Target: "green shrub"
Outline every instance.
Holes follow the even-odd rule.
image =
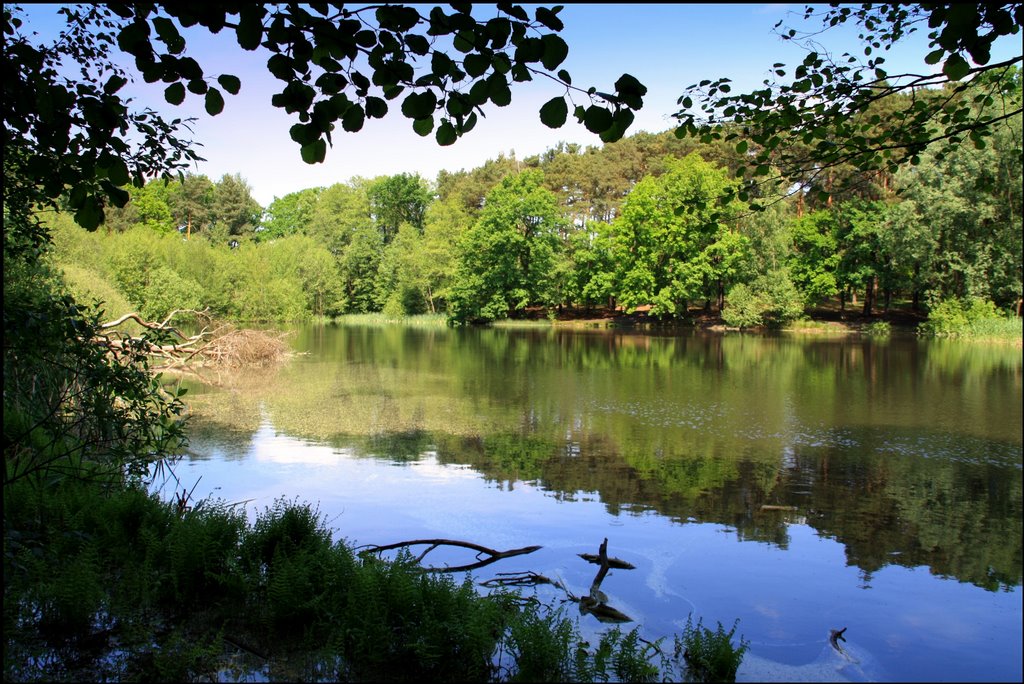
[[[874,321],[866,326],[865,331],[866,334],[872,337],[884,338],[890,336],[892,331],[891,324],[887,321]]]
[[[741,328],[758,326],[764,323],[764,315],[768,307],[765,297],[754,292],[750,286],[741,283],[733,287],[728,294],[726,304],[721,314],[723,320],[728,326]]]
[[[741,328],[768,324],[781,325],[794,320],[803,314],[803,298],[784,269],[779,269],[760,276],[750,285],[741,283],[731,288],[727,296],[727,302],[721,314],[724,322],[728,325]]]
[[[765,313],[766,318],[773,323],[782,325],[797,319],[804,313],[803,297],[793,283],[786,269],[777,269],[759,277],[755,282],[754,287],[764,292],[767,302],[767,307]]]
[[[151,272],[141,294],[142,301],[140,314],[148,320],[162,321],[175,310],[198,310],[202,308],[205,295],[201,286],[194,281],[184,279],[171,269],[165,266],[159,266]]]
[[[702,625],[702,618],[693,626],[691,616],[688,620],[682,637],[676,639],[676,652],[682,651],[688,666],[687,681],[700,682],[735,682],[736,673],[749,644],[741,637],[739,646],[735,647],[731,641],[738,625],[738,619],[727,633],[719,621],[714,631]]]
[[[962,299],[958,298],[950,298],[939,302],[930,308],[928,320],[918,328],[921,333],[937,336],[982,338],[1019,339],[1022,334],[1022,320],[1014,316],[1003,316],[992,302],[977,298]]]

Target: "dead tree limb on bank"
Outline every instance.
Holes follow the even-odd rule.
[[[283,340],[287,333],[270,331],[237,329],[229,324],[214,325],[207,311],[175,310],[160,322],[146,320],[140,314],[133,312],[99,325],[93,342],[117,356],[130,350],[143,353],[160,363],[153,370],[178,370],[187,372],[201,366],[221,368],[262,366],[274,363],[288,355],[288,346]],[[173,317],[186,314],[206,324],[197,334],[187,335],[170,323]],[[145,330],[142,335],[132,334],[122,328],[132,322]]]
[[[184,365],[201,352],[213,337],[221,332],[225,326],[212,330],[207,326],[195,335],[187,335],[178,328],[171,325],[171,320],[176,316],[183,314],[191,315],[201,320],[209,320],[207,311],[175,310],[161,321],[148,321],[136,312],[128,313],[112,321],[100,323],[92,341],[99,346],[105,348],[116,357],[130,350],[142,353],[161,360],[166,366]],[[123,329],[130,321],[149,332],[137,336]]]
[[[500,551],[469,542],[445,539],[421,539],[394,543],[386,545],[372,546],[360,552],[361,555],[420,545],[429,546],[414,560],[419,564],[428,553],[441,546],[452,546],[470,549],[476,551],[477,562],[461,566],[449,567],[431,567],[423,568],[423,572],[456,572],[473,570],[484,567],[505,558],[531,553],[543,547],[539,546],[532,546],[504,551]],[[484,554],[489,557],[481,559]]]

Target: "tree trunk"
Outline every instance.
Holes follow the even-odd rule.
[[[877,283],[877,276],[872,276],[867,285],[865,292],[865,298],[863,308],[863,316],[871,316],[875,297],[875,290]]]

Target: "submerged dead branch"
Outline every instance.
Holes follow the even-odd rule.
[[[478,562],[461,566],[431,567],[423,568],[423,572],[455,572],[473,570],[486,566],[505,558],[531,553],[543,547],[540,546],[532,546],[504,551],[500,551],[470,542],[444,539],[424,539],[399,542],[386,545],[372,546],[361,552],[361,554],[379,553],[385,551],[420,545],[425,545],[429,547],[415,559],[418,564],[428,553],[441,546],[452,546],[471,549],[477,551],[476,557]],[[485,555],[489,557],[481,559]]]
[[[635,569],[635,565],[614,557],[606,558],[609,567],[613,569]],[[601,560],[599,555],[585,553],[577,554],[577,555],[588,562],[595,564],[601,564]]]
[[[607,605],[608,597],[600,588],[610,568],[610,563],[607,553],[607,538],[605,538],[599,548],[598,561],[600,567],[591,586],[589,595],[580,597],[579,602],[580,613],[592,614],[602,622],[620,623],[631,622],[633,619],[611,606]]]
[[[622,560],[609,558],[607,551],[608,541],[606,537],[599,548],[599,554],[577,554],[586,560],[595,559],[600,566],[587,595],[576,597],[561,580],[556,581],[538,573],[530,571],[514,573],[498,573],[496,577],[479,584],[489,588],[500,587],[552,585],[562,589],[570,600],[579,604],[580,613],[591,614],[601,622],[612,623],[633,622],[632,618],[608,604],[608,597],[601,589],[601,585],[612,567],[619,569],[635,569],[633,565]],[[460,566],[432,567],[423,568],[422,572],[459,572],[479,569],[505,558],[531,553],[543,547],[532,546],[504,551],[495,550],[472,542],[446,539],[419,539],[383,545],[369,545],[358,553],[362,556],[403,548],[407,549],[414,546],[428,547],[413,560],[419,565],[428,554],[441,546],[458,547],[476,551],[477,562]]]
[[[514,586],[536,586],[544,584],[551,584],[555,586],[562,586],[561,584],[543,575],[530,571],[515,573],[497,573],[496,577],[479,583],[480,585],[490,588],[501,586],[503,587]]]
[[[830,630],[830,634],[829,641],[832,647],[841,654],[846,655],[845,651],[838,642],[841,641],[846,641],[844,635],[848,628],[845,627],[839,630],[833,629]]]

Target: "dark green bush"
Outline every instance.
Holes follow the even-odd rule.
[[[682,651],[687,666],[687,681],[698,682],[735,682],[736,673],[749,644],[741,636],[739,646],[733,646],[732,639],[738,625],[738,620],[727,633],[719,621],[715,630],[704,627],[700,618],[695,626],[690,616],[687,621],[682,637],[676,639],[676,652]]]

